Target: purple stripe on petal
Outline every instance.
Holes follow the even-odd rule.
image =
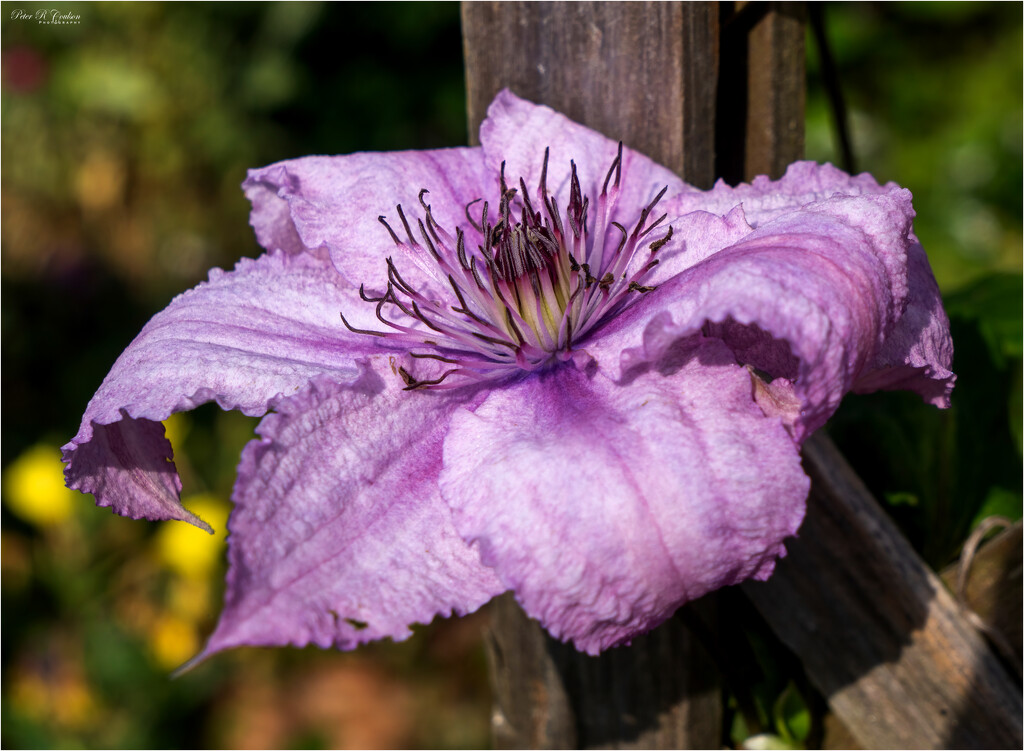
[[[434,392],[393,393],[379,376],[370,372],[346,387],[319,378],[296,395],[278,400],[257,430],[260,436],[244,449],[233,498],[236,506],[229,522],[229,574],[224,613],[202,656],[236,645],[315,645],[349,648],[385,636],[398,640],[411,636],[410,624],[428,622],[436,615],[470,613],[504,589],[491,570],[481,565],[478,554],[455,533],[448,509],[437,491],[443,438],[453,409],[468,400]]]
[[[456,527],[466,540],[479,544],[483,558],[516,593],[519,602],[553,634],[592,654],[632,638],[668,618],[679,605],[715,588],[770,573],[786,536],[794,534],[802,519],[809,482],[801,469],[797,449],[779,419],[766,417],[753,401],[751,377],[720,341],[696,338],[672,348],[626,385],[617,385],[598,372],[591,379],[570,365],[492,392],[480,407],[456,413],[446,443],[440,490],[453,509]]]
[[[343,382],[359,376],[354,360],[379,353],[372,338],[349,333],[338,315],[343,308],[359,311],[365,307],[329,263],[308,255],[289,256],[280,252],[240,262],[233,272],[212,271],[209,281],[179,296],[152,319],[119,358],[86,409],[78,435],[63,448],[68,486],[96,494],[98,503],[126,516],[155,519],[183,518],[170,447],[158,422],[175,412],[188,410],[208,400],[253,416],[266,412],[268,400],[280,393],[293,393],[315,375],[324,374]]]

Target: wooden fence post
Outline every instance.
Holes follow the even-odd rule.
[[[735,182],[761,173],[776,176],[803,152],[803,7],[795,3],[498,3],[466,3],[462,7],[470,130],[474,134],[494,93],[506,86],[643,151],[698,186],[708,187],[716,172]],[[817,434],[805,446],[804,465],[813,482],[807,519],[771,581],[742,587],[783,642],[788,645],[859,744],[868,747],[1021,747],[1021,697],[1019,687],[939,582],[866,491],[827,438]],[[497,747],[685,748],[722,745],[722,710],[718,674],[681,615],[628,647],[591,659],[551,639],[506,596],[495,602],[488,639],[496,703],[493,725]],[[714,597],[698,602],[702,622],[714,628]]]
[[[714,173],[714,115],[718,52],[717,6],[711,3],[532,3],[464,3],[462,9],[470,132],[475,134],[495,93],[507,85],[520,96],[551,106],[573,118],[651,156],[699,186],[710,187]],[[494,602],[488,641],[496,703],[493,724],[495,743],[498,748],[657,748],[718,747],[722,742],[722,699],[717,673],[711,660],[679,616],[633,644],[593,658],[554,640],[523,614],[511,596]]]

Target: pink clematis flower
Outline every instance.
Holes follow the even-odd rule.
[[[226,605],[203,655],[240,644],[351,646],[382,637],[406,638],[411,623],[474,610],[506,589],[554,635],[592,654],[625,642],[666,620],[682,604],[720,586],[767,577],[803,518],[809,482],[800,465],[800,443],[828,419],[848,391],[911,389],[936,406],[947,406],[953,380],[948,323],[924,252],[912,233],[910,192],[812,163],[793,164],[783,179],[701,191],[634,151],[506,91],[497,96],[480,131],[482,147],[302,158],[251,171],[244,184],[257,237],[268,253],[211,276],[156,315],[122,355],[86,409],[79,434],[63,448],[68,483],[125,516],[202,522],[181,506],[172,452],[159,420],[207,401],[264,418],[242,455],[233,496]]]

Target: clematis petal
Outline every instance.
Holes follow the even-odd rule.
[[[870,367],[900,315],[899,301],[906,295],[905,249],[910,219],[905,196],[884,194],[858,197],[836,197],[781,216],[761,226],[742,241],[712,255],[668,281],[602,329],[585,347],[612,376],[646,362],[657,360],[676,338],[689,336],[711,322],[709,333],[722,337],[743,362],[790,380],[803,407],[793,433],[800,441],[823,424],[858,377]],[[749,330],[775,339],[776,347],[754,346]],[[750,359],[759,352],[769,360]]]
[[[724,216],[736,206],[742,206],[748,222],[756,228],[773,219],[812,203],[820,202],[837,195],[856,196],[889,193],[900,189],[895,183],[879,184],[872,175],[865,173],[852,176],[830,164],[803,161],[790,164],[781,180],[772,180],[766,176],[758,176],[752,182],[731,186],[720,179],[710,191],[684,191],[666,198],[664,209],[672,216],[684,215],[693,211],[705,211]]]
[[[354,285],[365,283],[383,288],[386,283],[385,258],[395,253],[396,245],[377,218],[384,215],[403,242],[408,238],[395,207],[401,203],[408,215],[420,213],[420,190],[430,190],[424,197],[438,222],[449,229],[467,225],[465,205],[480,198],[493,200],[498,188],[497,176],[485,169],[480,148],[453,148],[436,150],[354,154],[334,157],[316,156],[286,161],[249,172],[243,187],[253,201],[251,222],[261,243],[271,251],[279,243],[292,249],[292,232],[306,249],[327,248],[337,269]],[[411,282],[421,282],[415,266],[404,263],[402,273]],[[416,242],[423,243],[415,222],[410,226]]]
[[[542,172],[545,149],[549,149],[548,187],[562,209],[568,205],[570,160],[576,163],[583,193],[593,198],[600,195],[606,176],[617,154],[618,143],[597,132],[577,123],[548,107],[522,100],[506,89],[498,93],[488,110],[488,116],[480,126],[480,139],[487,165],[493,170],[499,169],[502,162],[506,162],[506,176],[517,181],[521,176],[530,192],[537,188]],[[695,191],[671,171],[638,152],[623,147],[620,191],[610,218],[631,227],[642,209],[663,188],[668,188],[667,195],[673,195],[682,190]]]
[[[922,245],[914,241],[908,249],[908,292],[906,308],[902,316],[890,333],[870,369],[859,377],[852,389],[856,392],[865,393],[877,390],[907,389],[919,393],[926,402],[941,408],[949,408],[951,391],[956,378],[951,370],[953,347],[949,332],[949,322],[943,307],[940,294]]]
[[[491,570],[481,565],[478,554],[455,533],[448,509],[437,491],[443,439],[452,410],[469,398],[423,392],[388,392],[381,377],[369,371],[347,386],[318,378],[298,394],[273,401],[274,413],[265,417],[257,430],[261,437],[244,448],[233,498],[236,506],[230,520],[228,585],[224,612],[203,656],[236,645],[310,645],[350,648],[372,639],[409,637],[411,622],[427,623],[436,615],[471,612],[504,589]]]
[[[751,183],[731,187],[721,181],[707,193],[684,193],[666,198],[664,205],[671,217],[665,224],[672,224],[683,241],[682,247],[671,245],[659,254],[659,264],[647,283],[658,284],[737,241],[739,215],[754,228],[796,211],[808,210],[832,197],[891,196],[898,211],[879,215],[875,226],[863,228],[876,240],[888,236],[887,241],[877,247],[876,253],[885,265],[893,298],[892,311],[899,320],[885,328],[886,342],[871,368],[859,376],[854,391],[867,392],[879,389],[905,389],[917,391],[927,402],[946,408],[955,378],[951,371],[952,345],[940,295],[925,253],[911,233],[907,238],[886,231],[887,222],[898,228],[904,224],[899,214],[912,217],[911,194],[894,183],[880,184],[868,173],[852,176],[829,164],[798,162],[789,166],[783,179],[773,181],[761,175]],[[707,213],[723,216],[719,220],[709,219]]]
[[[340,322],[339,311],[366,308],[328,262],[309,255],[288,256],[280,252],[241,261],[232,273],[214,269],[208,281],[174,299],[168,307],[153,318],[119,358],[86,409],[78,434],[63,448],[68,486],[96,495],[98,504],[133,518],[196,520],[178,502],[179,484],[160,420],[213,399],[224,409],[238,409],[251,416],[264,413],[273,395],[298,391],[313,375],[326,374],[343,383],[359,375],[353,359],[375,352],[373,339],[352,334]]]
[[[809,481],[802,471],[797,450],[778,418],[769,418],[753,403],[750,377],[721,342],[697,337],[677,344],[622,387],[598,372],[591,376],[567,366],[492,392],[481,406],[458,411],[445,444],[441,492],[452,508],[456,527],[466,540],[479,545],[484,563],[493,567],[527,612],[557,636],[592,654],[658,625],[682,603],[715,588],[770,573],[788,535],[794,534],[803,516]]]

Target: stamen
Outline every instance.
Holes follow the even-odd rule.
[[[382,215],[378,216],[378,221],[386,228],[396,245],[400,245],[402,244],[395,232],[392,229],[387,222],[385,216]]]
[[[377,217],[390,236],[439,287],[420,287],[403,277],[392,257],[386,257],[387,287],[382,296],[370,296],[360,284],[360,299],[375,306],[375,315],[386,330],[374,331],[353,327],[341,313],[342,324],[351,332],[377,337],[384,345],[407,352],[413,359],[432,359],[455,366],[433,379],[421,379],[401,366],[395,370],[408,389],[457,387],[461,383],[506,377],[517,372],[536,370],[570,358],[573,346],[635,299],[630,292],[647,293],[655,288],[642,283],[657,261],[655,254],[672,239],[673,228],[648,244],[650,254],[638,270],[628,275],[641,241],[668,219],[665,213],[649,224],[648,220],[668,187],[641,209],[632,232],[612,217],[624,215],[618,201],[624,153],[621,141],[601,188],[593,224],[588,217],[592,197],[585,194],[575,161],[570,161],[567,209],[563,212],[547,188],[550,149],[545,149],[537,192],[532,198],[522,176],[514,189],[507,185],[504,161],[499,172],[498,218],[492,225],[489,201],[478,197],[463,206],[467,225],[446,228],[437,222],[425,187],[417,195],[421,216],[407,216],[401,204],[395,206],[408,240],[404,243],[383,215]],[[613,227],[620,233],[613,251],[607,233]],[[479,219],[474,219],[472,207],[482,202]],[[431,352],[413,351],[426,345]],[[444,279],[452,292],[444,292]]]
[[[465,205],[465,215],[471,226],[478,232],[482,233],[483,231],[482,226],[477,224],[470,215],[469,210],[472,205],[479,202],[484,199],[478,198]]]
[[[382,332],[378,332],[356,328],[349,324],[343,313],[339,312],[342,321],[348,330],[354,333],[379,337],[386,337],[388,334]]]
[[[672,236],[673,232],[672,226],[669,226],[667,234],[663,237],[651,243],[649,247],[651,253],[654,254],[662,247],[669,242]]]
[[[602,189],[602,195],[606,195],[609,181],[613,173],[615,174],[615,180],[614,187],[618,188],[620,184],[623,146],[623,142],[619,140],[617,155],[610,168],[606,176]]]
[[[418,245],[418,244],[413,235],[412,231],[403,211],[402,207],[399,203],[396,207],[398,213],[409,239],[410,244],[414,246]]]

